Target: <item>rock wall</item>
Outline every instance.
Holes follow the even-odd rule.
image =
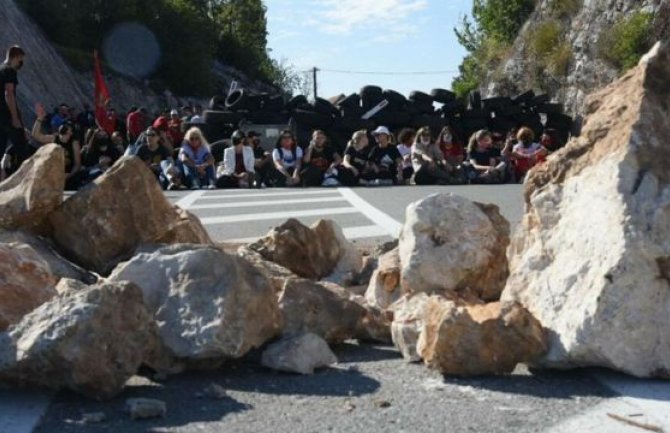
[[[91,71],[83,72],[75,71],[60,54],[37,24],[21,10],[14,0],[2,0],[0,4],[0,62],[4,60],[5,49],[13,45],[20,45],[28,52],[25,65],[19,74],[20,85],[18,95],[19,105],[26,123],[32,122],[35,102],[43,102],[47,108],[64,102],[81,110],[85,102],[93,106],[94,83],[92,70],[93,59],[91,54]],[[120,110],[126,110],[134,105],[144,106],[153,111],[169,106],[173,107],[191,102],[206,105],[209,98],[185,97],[174,96],[170,93],[158,94],[142,82],[107,71],[106,81],[109,87],[113,106]],[[224,85],[236,80],[244,87],[258,91],[277,92],[273,87],[248,79],[243,73],[225,65],[216,64],[215,73]]]
[[[557,0],[539,0],[535,11],[522,29],[509,54],[499,70],[491,74],[484,86],[485,93],[490,96],[513,94],[533,88],[548,92],[555,100],[564,104],[568,112],[573,115],[580,115],[584,113],[584,102],[587,94],[612,82],[619,76],[619,72],[611,65],[602,60],[598,54],[598,41],[603,30],[609,28],[621,18],[639,10],[655,14],[657,22],[654,29],[660,36],[668,36],[670,25],[670,0],[583,0],[576,14],[558,19],[566,30],[565,39],[572,48],[573,57],[568,68],[567,77],[560,79],[544,76],[538,80],[535,71],[538,66],[537,61],[528,54],[529,35],[541,23],[555,18],[551,7]]]

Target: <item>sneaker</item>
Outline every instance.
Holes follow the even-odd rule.
[[[334,178],[327,178],[323,181],[322,186],[325,187],[335,187],[340,186],[340,184],[338,180]]]
[[[216,189],[216,186],[214,184],[210,184],[205,188],[211,190]]]
[[[174,191],[178,189],[177,185],[171,182],[168,186],[167,189],[169,191]]]

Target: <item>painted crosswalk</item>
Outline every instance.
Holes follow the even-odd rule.
[[[180,199],[176,204],[198,216],[212,237],[218,242],[245,243],[253,242],[266,234],[273,227],[279,225],[289,218],[297,219],[305,224],[310,225],[320,219],[332,219],[342,227],[345,237],[351,240],[385,241],[398,236],[401,224],[380,210],[373,207],[352,190],[347,188],[302,191],[287,189],[265,190],[196,191]]]

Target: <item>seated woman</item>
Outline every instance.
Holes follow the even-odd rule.
[[[437,139],[437,145],[440,149],[447,163],[447,169],[450,175],[450,184],[462,184],[466,182],[465,174],[463,164],[465,161],[465,149],[454,133],[450,126],[445,126],[440,132]]]
[[[90,182],[101,175],[111,167],[120,157],[121,153],[113,144],[106,131],[100,129],[96,129],[87,134],[87,142],[82,151],[82,160],[87,173],[86,182]]]
[[[42,134],[42,126],[47,112],[39,102],[36,106],[36,113],[37,117],[32,130],[32,135],[35,140],[42,144],[47,144],[54,143],[60,146],[64,149],[65,157],[65,164],[66,182],[65,189],[71,191],[76,190],[80,187],[82,179],[81,164],[81,149],[80,144],[74,137],[74,129],[72,125],[68,123],[64,123],[58,127],[57,134]]]
[[[535,134],[530,128],[524,127],[518,131],[516,138],[518,142],[512,149],[512,155],[515,177],[520,182],[522,183],[528,171],[538,163],[543,161],[548,152],[538,143],[534,142]]]
[[[231,137],[232,147],[226,148],[224,152],[223,163],[220,167],[221,171],[216,183],[217,188],[249,188],[253,186],[255,177],[255,164],[254,151],[250,147],[245,145],[246,141],[246,137],[241,131],[236,130]]]
[[[297,145],[297,141],[291,131],[286,130],[281,133],[274,150],[272,154],[272,158],[274,163],[274,169],[271,173],[268,180],[273,186],[282,187],[291,186],[299,186],[301,182],[300,173],[302,166],[303,152],[301,148]]]
[[[398,143],[397,148],[403,160],[402,164],[403,174],[403,178],[406,184],[411,180],[414,173],[411,150],[417,133],[412,128],[404,128],[398,135]]]
[[[502,183],[504,176],[505,164],[496,162],[495,153],[491,150],[492,144],[492,134],[487,130],[480,130],[471,136],[468,146],[468,161],[466,164],[466,169],[468,180],[472,183],[490,184],[497,183]]]
[[[451,177],[450,173],[454,168],[449,165],[445,159],[443,154],[437,144],[432,142],[432,136],[429,127],[424,127],[419,129],[412,147],[412,160],[414,171],[414,180],[415,184],[420,185],[451,184]]]
[[[369,141],[366,130],[359,130],[354,133],[345,150],[344,155],[343,162],[338,169],[338,179],[341,184],[347,186],[366,185],[370,175],[369,166],[369,148],[368,150]]]
[[[154,127],[149,127],[146,132],[142,134],[141,140],[136,156],[146,163],[152,171],[161,185],[164,189],[173,190],[183,188],[180,170],[176,166],[171,153],[163,143],[159,133]]]
[[[369,156],[370,168],[372,169],[371,178],[375,185],[391,185],[399,183],[404,183],[402,167],[402,158],[396,146],[391,144],[392,136],[387,127],[380,126],[372,133],[377,143],[371,150]]]
[[[333,179],[336,167],[340,165],[342,161],[341,156],[332,148],[324,131],[320,130],[315,130],[312,135],[312,139],[309,146],[305,152],[304,159],[305,168],[301,174],[303,182],[303,186],[321,186],[327,178]]]
[[[186,132],[184,141],[179,152],[179,159],[182,163],[186,182],[193,189],[198,189],[202,188],[215,189],[215,182],[214,159],[208,144],[199,128],[193,127]]]

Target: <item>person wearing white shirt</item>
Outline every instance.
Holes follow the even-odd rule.
[[[274,182],[274,186],[282,187],[287,186],[297,186],[301,184],[300,172],[302,167],[303,153],[302,149],[298,145],[292,131],[286,130],[281,133],[274,150],[272,154],[272,158],[275,168],[273,175]]]
[[[218,169],[219,175],[216,184],[218,188],[249,188],[254,185],[255,171],[255,160],[253,150],[245,145],[245,135],[239,130],[234,132],[231,138],[233,146],[225,149],[223,160]]]

